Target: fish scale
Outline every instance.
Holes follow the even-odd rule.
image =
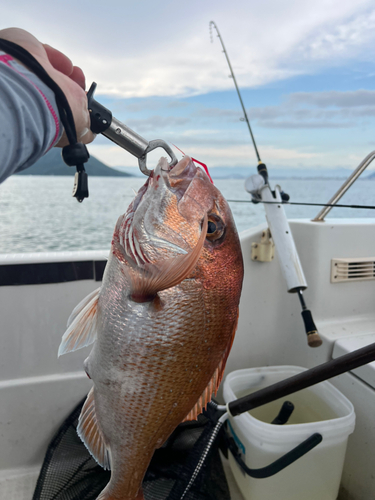
[[[111,479],[98,500],[143,500],[141,482],[155,449],[161,446],[181,421],[195,419],[216,391],[221,380],[236,328],[243,275],[243,264],[238,235],[227,203],[202,170],[185,157],[171,170],[165,159],[161,159],[152,176],[117,222],[112,241],[111,253],[105,270],[101,289],[78,304],[58,352],[63,353],[94,343],[93,349],[85,362],[85,368],[94,385],[85,403],[79,420],[78,433],[90,452],[101,465],[111,469]]]

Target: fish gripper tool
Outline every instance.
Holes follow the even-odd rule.
[[[97,85],[94,81],[87,94],[88,104],[90,115],[91,124],[90,129],[96,134],[101,133],[113,142],[127,151],[138,159],[139,168],[143,174],[150,176],[151,172],[147,167],[146,162],[147,153],[159,147],[165,150],[171,160],[169,164],[171,168],[177,163],[177,159],[171,147],[164,141],[159,139],[148,141],[139,135],[116,118],[112,116],[112,112],[94,99],[94,95]]]

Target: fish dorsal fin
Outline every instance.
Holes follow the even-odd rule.
[[[237,319],[233,329],[230,341],[224,353],[223,357],[214,373],[214,374],[206,388],[191,411],[188,414],[183,421],[196,420],[199,414],[206,408],[207,404],[212,399],[212,394],[216,395],[217,391],[219,387],[223,377],[227,359],[229,355],[233,342],[235,333],[237,328],[238,318],[238,312],[237,315]]]
[[[99,427],[95,409],[94,388],[92,388],[89,393],[80,414],[77,429],[78,434],[88,450],[98,463],[100,465],[105,469],[111,470],[110,450],[105,443],[103,435]]]
[[[63,336],[58,352],[58,356],[70,352],[74,351],[89,345],[95,341],[96,335],[97,306],[100,292],[100,288],[98,288],[79,303],[73,311],[68,320],[67,329]]]
[[[205,214],[200,237],[195,247],[189,253],[163,261],[157,265],[147,263],[142,267],[143,271],[142,274],[131,272],[131,298],[136,301],[142,302],[154,297],[158,292],[175,286],[188,277],[196,265],[200,255],[206,238],[208,222],[207,214]]]

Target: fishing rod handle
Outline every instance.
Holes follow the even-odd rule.
[[[352,370],[375,360],[375,342],[360,349],[339,357],[305,371],[260,390],[231,402],[226,406],[230,415],[235,416],[286,396]]]

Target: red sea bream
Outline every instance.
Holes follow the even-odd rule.
[[[114,232],[110,254],[101,287],[81,302],[72,313],[59,350],[60,355],[94,343],[93,348],[84,365],[93,385],[82,410],[78,427],[78,434],[98,463],[112,472],[110,482],[99,496],[100,500],[143,500],[142,480],[155,449],[161,446],[180,422],[196,418],[219,387],[236,328],[243,275],[243,264],[239,240],[229,206],[221,194],[201,169],[196,167],[189,157],[185,157],[171,170],[166,159],[162,158],[146,183],[140,190],[124,215],[119,218]]]

